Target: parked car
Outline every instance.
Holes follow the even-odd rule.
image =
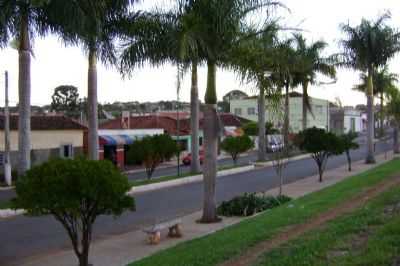
[[[192,158],[191,153],[188,153],[187,155],[182,158],[182,161],[184,165],[190,165],[191,163]],[[199,152],[199,156],[200,164],[203,164],[204,158],[204,150],[200,150]]]
[[[279,150],[283,148],[284,146],[283,139],[282,135],[268,135],[267,138],[267,146],[266,148],[267,152],[274,152]]]

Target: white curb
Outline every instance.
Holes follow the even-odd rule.
[[[8,209],[3,209],[5,210],[0,210],[0,218],[6,218],[15,216],[20,215],[25,213],[25,210],[20,209],[16,210]]]
[[[131,195],[150,191],[159,190],[157,189],[172,187],[186,184],[198,182],[203,180],[203,174],[198,174],[200,175],[196,175],[178,179],[151,184],[134,187],[132,187],[130,191],[126,194]],[[240,173],[249,171],[254,169],[256,167],[253,165],[250,165],[246,166],[235,168],[224,170],[222,170],[217,173],[217,177]]]

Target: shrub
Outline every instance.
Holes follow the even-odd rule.
[[[121,174],[117,168],[109,161],[91,161],[81,158],[69,160],[54,159],[28,170],[24,176],[19,177],[16,186],[17,197],[12,202],[14,208],[27,210],[27,215],[34,216],[51,215],[62,224],[71,240],[76,255],[81,266],[87,266],[89,249],[92,236],[92,227],[97,217],[101,215],[110,215],[117,216],[129,209],[133,210],[135,206],[133,198],[126,194],[130,187],[127,177]]]
[[[141,149],[142,149],[141,141],[136,139],[134,143],[129,145],[127,150],[126,157],[126,164],[129,165],[140,165],[143,163],[141,154],[143,153],[141,152],[137,152]]]
[[[229,201],[225,201],[221,203],[217,210],[219,215],[228,216],[250,216],[256,213],[279,206],[291,200],[291,198],[285,195],[281,195],[277,197],[269,196],[260,196],[255,193],[245,193],[244,195],[236,197]]]
[[[235,137],[230,136],[225,138],[221,143],[221,149],[230,154],[235,165],[240,154],[245,152],[249,150],[254,147],[254,144],[250,137],[246,135]]]

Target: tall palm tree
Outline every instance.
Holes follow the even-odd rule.
[[[388,95],[393,87],[398,80],[398,75],[394,73],[390,73],[388,67],[384,66],[383,68],[377,70],[377,72],[373,74],[373,80],[374,96],[378,96],[380,100],[380,122],[379,126],[380,130],[380,136],[383,136],[384,132],[383,124],[384,122],[384,101],[385,95]],[[365,93],[367,88],[368,76],[364,73],[360,74],[361,83],[355,86],[353,89]]]
[[[178,72],[185,71],[190,67],[191,71],[191,100],[190,104],[191,108],[191,150],[192,154],[191,167],[191,172],[196,173],[200,172],[199,146],[199,108],[198,85],[198,65],[202,63],[201,48],[196,37],[193,33],[192,28],[195,27],[191,13],[192,2],[178,1],[178,5],[166,13],[155,13],[147,19],[146,27],[139,32],[136,30],[123,33],[124,45],[124,49],[121,55],[121,72],[126,73],[146,62],[156,66],[167,63],[172,63],[178,67]],[[178,74],[179,77],[183,75]]]
[[[313,85],[317,84],[317,74],[321,74],[329,77],[330,78],[335,79],[336,75],[335,67],[332,60],[321,55],[323,51],[327,46],[327,44],[323,41],[316,41],[307,46],[306,39],[300,34],[295,34],[294,38],[296,45],[296,52],[301,64],[296,75],[296,79],[301,83],[303,96],[302,97],[303,101],[302,108],[302,127],[304,131],[307,127],[307,112],[310,112],[312,115],[312,109],[308,92],[308,88],[310,84]]]
[[[388,113],[392,118],[392,122],[394,130],[393,135],[393,152],[396,154],[400,153],[399,138],[400,116],[400,93],[398,89],[399,88],[393,87],[392,88],[388,90],[388,103],[386,107],[386,110]]]
[[[99,58],[105,64],[109,63],[116,64],[115,45],[115,39],[120,20],[127,15],[131,3],[136,2],[133,0],[78,0],[74,1],[52,0],[49,7],[60,10],[61,15],[54,15],[49,18],[51,22],[56,25],[54,28],[61,36],[67,44],[78,45],[82,46],[88,57],[88,75],[87,73],[88,87],[88,154],[90,159],[95,160],[99,159],[98,146],[98,123],[97,62]]]
[[[374,132],[374,109],[373,100],[374,96],[373,81],[373,75],[379,67],[385,66],[390,59],[400,50],[400,33],[384,23],[390,18],[390,14],[386,13],[378,18],[376,21],[369,21],[363,18],[359,25],[353,27],[348,24],[344,24],[340,25],[342,32],[347,36],[340,42],[343,50],[339,65],[360,71],[366,74],[368,78],[366,94],[367,98],[367,144],[366,163],[375,163],[373,144]]]
[[[6,0],[0,0],[0,48],[7,46],[11,38],[15,38],[17,45],[19,57],[18,84],[19,99],[18,142],[18,171],[21,176],[24,172],[30,168],[31,162],[30,156],[31,142],[31,126],[30,122],[31,112],[31,67],[32,39],[37,35],[44,36],[49,29],[49,25],[47,19],[47,13],[44,11],[48,1],[40,1],[28,0],[24,1]],[[52,10],[52,12],[57,13],[57,10]]]
[[[272,82],[271,78],[273,69],[273,63],[272,59],[275,51],[275,44],[279,41],[277,36],[279,28],[275,22],[267,24],[259,35],[255,34],[244,41],[234,49],[233,48],[231,67],[238,73],[241,78],[242,82],[255,84],[259,93],[258,102],[258,161],[265,161],[266,157],[266,119],[265,115],[266,111],[266,95],[270,100],[268,104],[276,103],[277,97],[276,89]],[[254,34],[257,31],[253,30]],[[245,34],[251,34],[249,32]]]
[[[220,130],[216,107],[217,102],[216,83],[216,74],[217,66],[224,66],[229,65],[231,50],[241,41],[240,32],[247,28],[246,23],[246,18],[248,14],[264,7],[276,6],[276,2],[265,0],[204,0],[204,1],[192,1],[192,13],[196,27],[194,27],[193,31],[199,39],[205,53],[205,59],[207,66],[207,84],[205,97],[204,116],[204,137],[205,157],[203,174],[204,178],[203,215],[200,221],[206,223],[215,222],[219,220],[216,213],[215,182],[217,167],[217,153],[218,135]]]

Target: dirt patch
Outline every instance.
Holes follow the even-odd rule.
[[[261,242],[250,248],[240,255],[222,263],[220,266],[247,266],[254,265],[258,258],[263,254],[279,246],[284,243],[299,237],[305,233],[322,225],[331,220],[332,220],[341,215],[352,211],[362,206],[369,200],[377,196],[383,192],[394,186],[400,185],[400,176],[389,178],[370,188],[334,208],[320,214],[316,217],[305,223],[296,225],[278,234],[271,239]],[[355,245],[363,243],[365,238],[359,241],[356,241]],[[400,266],[400,260],[398,264],[393,264]],[[369,237],[367,233],[365,237]]]

